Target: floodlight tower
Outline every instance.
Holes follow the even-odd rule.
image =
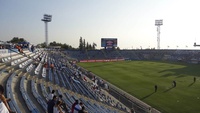
[[[48,45],[48,22],[51,22],[52,19],[52,15],[44,14],[44,18],[40,20],[43,21],[44,21],[45,25],[45,38],[46,48]]]
[[[155,26],[157,26],[157,49],[160,49],[160,26],[163,25],[163,20],[161,19],[159,20],[155,20]]]

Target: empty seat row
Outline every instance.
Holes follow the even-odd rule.
[[[43,63],[44,63],[46,58],[46,54],[44,53],[40,62]]]
[[[55,79],[55,84],[59,85],[60,84],[58,76],[56,72],[54,70],[53,72]]]
[[[44,77],[45,79],[46,75],[46,69],[47,68],[43,67],[42,72],[42,77]]]
[[[1,59],[3,63],[8,62],[12,59],[11,58],[9,55],[9,57],[5,57]]]
[[[27,57],[21,57],[23,58],[19,58],[12,61],[11,63],[12,67],[13,65],[17,65],[19,63],[24,61],[28,59]]]
[[[2,58],[1,59],[1,60],[3,63],[11,61],[13,59],[17,59],[21,57],[22,56],[18,54],[20,53],[15,52],[13,53],[11,53]],[[26,53],[27,53],[27,52],[26,51]]]
[[[48,73],[49,71],[48,75],[49,81],[53,81],[52,75],[53,77],[52,72],[49,68]]]
[[[34,53],[29,54],[30,57],[32,57],[37,54]]]
[[[38,54],[37,54],[32,58],[36,59],[39,55],[39,52]]]
[[[35,70],[35,74],[38,75],[41,69],[42,65],[42,63],[39,63]]]
[[[21,54],[17,54],[17,55],[11,57],[12,59],[13,60],[18,59],[23,56]]]
[[[63,86],[66,88],[66,85],[62,75],[61,76],[61,72],[59,71],[57,71],[58,74],[56,75],[58,75]]]
[[[48,94],[44,85],[44,84],[41,83],[40,85],[42,92],[43,96],[47,99],[45,100],[48,101]]]
[[[33,61],[34,60],[30,59],[20,64],[19,67],[20,68],[22,69]]]
[[[65,75],[64,71],[63,73],[62,71],[61,74],[63,77],[66,84],[66,88],[69,88],[67,89],[72,90],[72,87],[70,83]]]
[[[21,79],[20,84],[20,91],[24,100],[25,100],[25,102],[28,108],[31,112],[32,113],[39,113],[39,112],[36,107],[33,103],[29,96],[28,95],[24,87],[25,77],[24,75]]]
[[[36,65],[30,64],[26,69],[27,72],[31,72],[31,71],[35,66]]]
[[[47,105],[46,100],[45,102],[41,96],[40,96],[36,90],[35,85],[36,85],[34,81],[32,79],[31,82],[31,90],[34,96],[37,100],[40,105],[41,105],[45,112],[46,110],[47,112]]]
[[[20,68],[22,69],[23,68],[32,62],[33,62],[33,59],[29,59],[25,57],[23,58],[21,58],[21,60],[25,59],[26,61],[20,64],[19,67]],[[28,56],[33,57],[38,56],[36,55],[33,53]],[[26,60],[27,59],[29,60]]]

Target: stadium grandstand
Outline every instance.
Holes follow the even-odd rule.
[[[0,81],[5,90],[4,94],[6,98],[10,98],[12,100],[7,103],[12,111],[18,113],[26,113],[30,112],[35,113],[44,113],[48,111],[48,95],[55,89],[55,95],[62,95],[63,101],[66,106],[65,112],[70,113],[72,104],[77,100],[83,103],[87,112],[90,113],[117,113],[130,112],[130,109],[107,92],[99,87],[96,86],[93,81],[86,76],[82,76],[82,72],[74,63],[65,58],[67,57],[64,53],[57,50],[41,49],[36,48],[32,51],[29,46],[18,48],[14,45],[10,45],[15,47],[1,48],[0,51],[0,57],[1,61],[0,66]],[[71,51],[71,53],[68,51],[69,55],[70,54],[74,53],[78,59],[78,51]],[[91,54],[96,52],[94,50]]]
[[[74,51],[68,50],[64,52],[64,54],[70,57],[75,58],[78,60],[76,61],[84,62],[88,62],[109,61],[128,60],[159,60],[172,61],[176,61],[190,63],[199,63],[199,59],[200,60],[198,56],[199,56],[200,52],[199,50],[92,50],[82,51],[78,50]]]
[[[48,96],[54,89],[57,95],[63,95],[63,99],[66,104],[68,112],[71,112],[71,107],[74,101],[77,100],[82,101],[88,112],[110,113],[125,112],[130,112],[132,107],[138,113],[149,112],[149,108],[151,108],[151,112],[160,112],[136,98],[130,95],[113,85],[83,68],[76,65],[76,62],[103,62],[125,60],[160,60],[193,63],[197,64],[199,61],[198,57],[200,53],[200,51],[196,50],[118,50],[114,49],[110,50],[105,49],[99,50],[70,50],[62,51],[55,49],[36,49],[32,52],[28,47],[23,47],[23,53],[22,53],[11,45],[9,47],[0,49],[1,57],[1,63],[0,71],[1,77],[0,81],[5,89],[5,97],[12,99],[8,103],[12,111],[19,113],[24,113],[31,112],[36,113],[43,112],[47,112],[48,100]],[[121,97],[120,101],[116,98]],[[75,59],[77,60],[70,60],[70,58]],[[0,46],[4,46],[3,44]]]

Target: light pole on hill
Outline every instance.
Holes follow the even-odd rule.
[[[43,21],[44,21],[45,25],[45,42],[47,48],[48,45],[48,22],[51,22],[52,18],[52,15],[44,14],[44,18],[40,20]]]
[[[157,26],[157,49],[160,49],[160,26],[163,25],[163,20],[161,19],[159,20],[155,20],[155,26]]]

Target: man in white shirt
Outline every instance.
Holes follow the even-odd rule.
[[[48,101],[52,100],[55,92],[55,90],[51,90],[53,91],[48,95],[47,99]]]

